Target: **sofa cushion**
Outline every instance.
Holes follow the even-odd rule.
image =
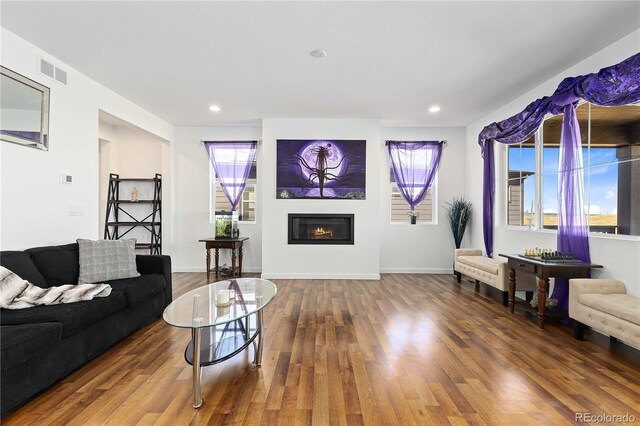
[[[98,298],[88,301],[56,305],[48,305],[16,310],[0,310],[0,322],[5,325],[32,324],[46,322],[58,322],[62,324],[62,338],[69,336],[86,327],[120,310],[126,308],[126,300],[123,292],[113,291],[108,297]]]
[[[578,302],[597,310],[631,322],[640,325],[640,298],[625,294],[598,294],[588,293],[578,295]]]
[[[155,295],[164,291],[166,286],[166,282],[164,276],[161,274],[147,274],[139,277],[109,281],[106,282],[111,286],[113,290],[123,292],[126,297],[127,305],[131,307],[135,307],[151,298]]]
[[[491,274],[498,275],[501,262],[502,261],[482,256],[460,256],[456,259],[461,263],[471,266],[483,271]]]
[[[0,349],[1,369],[6,370],[19,364],[31,358],[38,356],[52,348],[60,341],[62,329],[62,324],[55,322],[17,325],[4,325],[0,326],[0,331],[2,338],[0,341]]]
[[[137,270],[135,249],[136,239],[106,240],[99,240],[95,241],[82,239],[78,239],[80,271],[78,283],[101,283],[110,280],[114,280],[141,276]]]
[[[57,286],[68,284],[74,284],[78,283],[79,265],[78,245],[74,243],[60,246],[48,246],[29,249],[25,251],[29,255],[47,283],[46,287]]]
[[[0,253],[0,265],[10,270],[23,279],[24,279],[39,287],[44,288],[49,287],[46,282],[44,277],[38,270],[36,266],[30,257],[26,252],[18,251],[4,251]]]

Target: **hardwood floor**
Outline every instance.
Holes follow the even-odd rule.
[[[2,420],[5,425],[50,424],[80,425],[109,424],[119,425],[256,424],[372,425],[387,424],[535,424],[556,425],[576,423],[575,412],[634,416],[640,422],[640,367],[588,341],[574,341],[569,328],[550,324],[540,331],[535,322],[523,315],[512,315],[496,300],[491,300],[476,292],[472,283],[457,284],[451,275],[388,275],[377,281],[274,280],[280,289],[276,300],[265,310],[266,340],[262,368],[251,366],[253,348],[224,363],[204,368],[202,382],[205,403],[199,411],[192,408],[191,367],[185,363],[182,352],[190,339],[189,331],[170,327],[159,318]],[[174,297],[206,283],[205,273],[174,273]]]

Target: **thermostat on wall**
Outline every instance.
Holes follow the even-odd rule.
[[[69,184],[73,183],[73,179],[72,175],[64,173],[61,173],[60,178],[60,183],[65,184]]]

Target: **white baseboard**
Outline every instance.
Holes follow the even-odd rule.
[[[319,273],[294,273],[284,272],[282,273],[263,273],[261,278],[270,279],[347,279],[370,280],[380,280],[380,274],[349,274],[331,273],[325,274]],[[453,274],[452,268],[382,268],[379,273],[418,274]],[[205,273],[206,271],[204,267],[174,267],[172,272],[192,272]],[[243,272],[252,273],[261,273],[261,267],[243,267]]]
[[[204,267],[172,267],[172,272],[206,272]]]
[[[453,272],[452,268],[381,268],[379,273],[395,273],[418,274],[452,274]]]
[[[261,278],[268,279],[334,279],[357,280],[380,280],[380,274],[347,274],[331,273],[327,274],[317,273],[262,273]]]
[[[204,273],[206,272],[206,268],[202,267],[173,267],[172,272],[197,272]],[[243,272],[250,273],[260,273],[262,268],[258,267],[244,267],[243,265]]]

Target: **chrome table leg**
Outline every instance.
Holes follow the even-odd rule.
[[[193,382],[194,400],[193,407],[197,409],[201,407],[204,401],[201,395],[201,369],[200,362],[201,340],[201,332],[202,328],[192,328],[192,336],[194,344],[193,347]]]
[[[244,322],[244,337],[245,341],[249,339],[250,337],[250,315],[249,315],[245,317]]]
[[[255,355],[253,364],[257,366],[261,365],[262,354],[263,348],[263,310],[261,309],[257,311],[256,321],[257,319],[258,337],[259,341],[258,342],[258,347],[256,351],[255,350]]]

